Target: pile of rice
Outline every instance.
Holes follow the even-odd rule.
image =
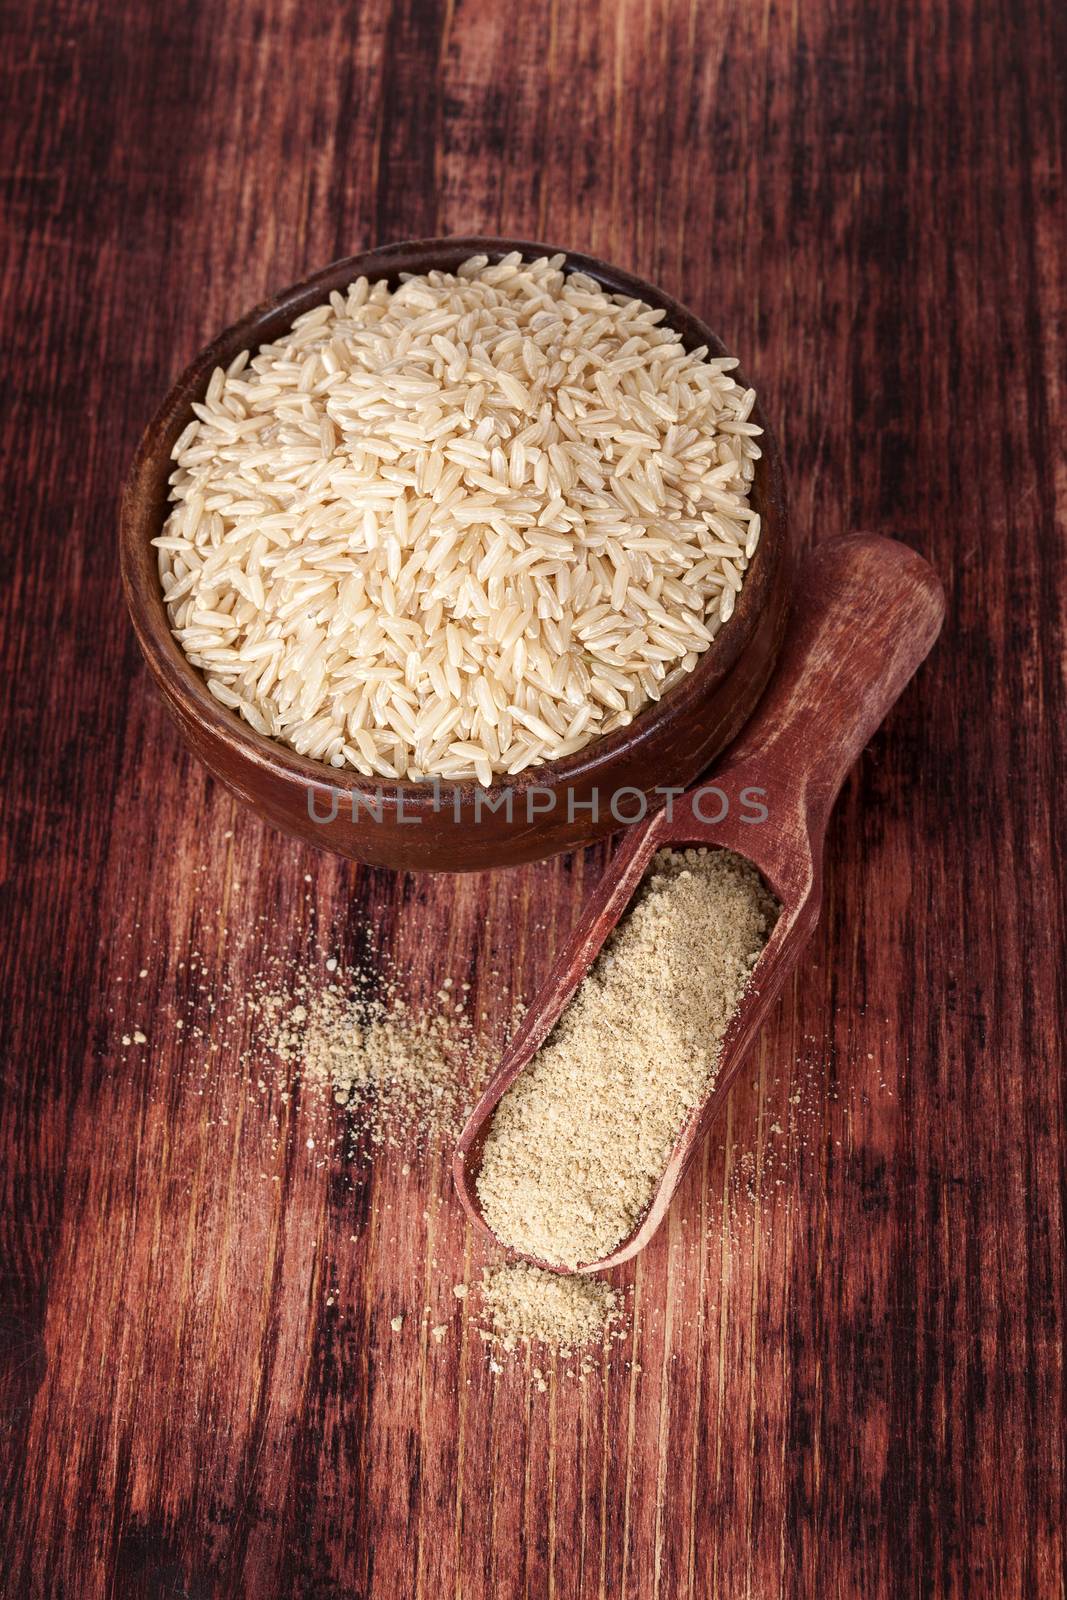
[[[755,397],[731,378],[736,362],[685,349],[658,309],[604,291],[583,273],[563,273],[563,255],[525,263],[516,252],[494,265],[475,256],[456,271],[406,277],[395,291],[362,278],[297,320],[284,338],[217,370],[173,452],[172,509],[156,545],[172,631],[219,701],[303,755],[386,779],[493,777],[566,755],[629,721],[693,668],[733,609],[760,534],[760,518],[748,504],[760,429],[749,420]]]

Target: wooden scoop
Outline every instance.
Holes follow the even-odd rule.
[[[781,914],[725,1035],[714,1085],[683,1125],[647,1211],[634,1230],[606,1258],[581,1265],[582,1272],[604,1269],[634,1256],[654,1235],[704,1132],[726,1097],[750,1043],[817,923],[821,901],[823,845],[829,815],[850,768],[932,646],[942,624],[944,600],[940,582],[927,562],[903,544],[875,535],[855,535],[825,542],[805,561],[795,590],[794,607],[776,673],[749,723],[712,776],[630,831],[601,878],[590,903],[461,1134],[453,1164],[455,1185],[470,1216],[490,1233],[479,1208],[476,1180],[486,1136],[497,1104],[545,1040],[642,882],[654,853],[665,846],[725,847],[753,861],[783,906]]]

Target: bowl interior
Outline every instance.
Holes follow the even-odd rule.
[[[431,798],[418,784],[394,784],[301,756],[281,742],[262,736],[212,696],[201,673],[191,665],[169,629],[153,540],[167,516],[172,446],[193,416],[192,402],[202,399],[214,368],[228,365],[239,352],[279,338],[296,318],[360,276],[397,283],[401,274],[454,269],[475,253],[495,260],[516,249],[529,258],[565,253],[567,270],[585,272],[610,292],[641,299],[667,312],[667,321],[690,351],[704,344],[714,356],[728,353],[720,340],[700,319],[652,284],[591,257],[530,241],[466,236],[393,245],[334,262],[301,283],[260,304],[205,348],[177,381],[146,430],[134,460],[123,495],[120,536],[123,581],[134,626],[148,665],[182,720],[204,724],[244,760],[307,785],[394,797],[402,791],[417,806]],[[761,516],[761,536],[733,613],[692,671],[659,700],[643,709],[628,727],[617,729],[564,758],[530,767],[507,782],[514,789],[576,785],[639,745],[661,718],[691,713],[712,687],[729,673],[747,643],[779,570],[785,539],[784,491],[778,449],[757,400],[751,417],[764,429],[750,501]],[[438,795],[455,796],[458,809],[477,787],[475,779],[439,782]],[[736,381],[747,384],[740,369]]]

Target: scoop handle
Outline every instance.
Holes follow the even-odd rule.
[[[944,614],[944,593],[937,575],[924,559],[903,543],[874,534],[856,534],[825,541],[803,562],[794,592],[793,608],[776,671],[761,702],[713,778],[714,783],[736,795],[749,786],[763,791],[770,816],[802,810],[810,839],[818,839],[849,770],[930,649],[939,632]]]

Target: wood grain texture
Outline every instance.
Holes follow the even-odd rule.
[[[4,356],[4,712],[0,1348],[4,1597],[155,1597],[650,1597],[1057,1596],[1065,1592],[1063,898],[1065,401],[1064,9],[1048,0],[773,4],[528,0],[372,0],[350,7],[261,0],[151,8],[110,0],[21,0],[3,9]],[[169,382],[207,338],[264,295],[337,256],[392,238],[471,230],[560,239],[661,282],[736,347],[778,427],[802,540],[865,526],[906,538],[934,562],[950,595],[943,639],[848,783],[829,830],[824,920],[659,1236],[618,1278],[633,1289],[635,1362],[536,1394],[516,1368],[494,1377],[450,1293],[483,1259],[449,1190],[447,1152],[362,1169],[306,1142],[306,1110],[241,1063],[241,1040],[202,1012],[214,1053],[185,1026],[201,982],[243,984],[265,957],[325,946],[364,964],[367,930],[427,1006],[445,975],[468,982],[487,1038],[500,1040],[510,998],[531,996],[604,864],[602,851],[469,880],[394,877],[300,849],[237,810],[179,747],[121,615],[114,533],[117,492],[140,429]],[[439,1346],[424,1332],[422,1305],[449,1326]],[[150,1043],[123,1050],[121,1036],[140,1020]]]

